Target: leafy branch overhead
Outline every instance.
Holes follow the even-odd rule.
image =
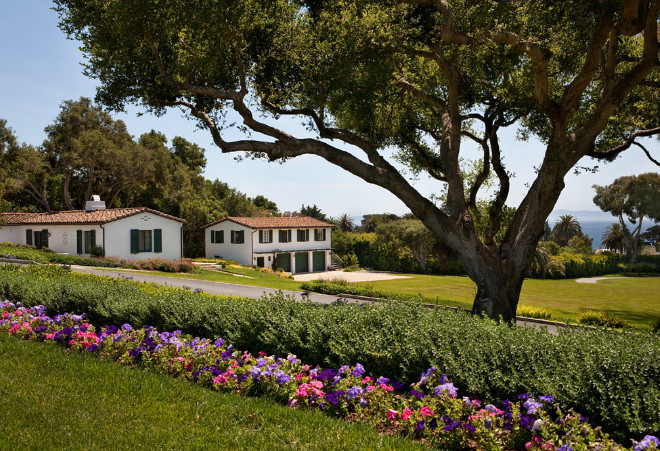
[[[447,246],[454,250],[481,290],[482,302],[475,310],[492,312],[486,299],[508,298],[501,312],[508,319],[517,304],[518,279],[529,264],[546,220],[564,186],[563,178],[584,155],[609,161],[633,146],[645,146],[639,139],[660,133],[658,50],[658,0],[626,0],[622,2],[572,1],[555,4],[533,0],[514,2],[469,2],[442,0],[374,1],[298,1],[276,0],[161,2],[156,5],[136,0],[56,0],[62,29],[80,42],[87,59],[86,72],[100,81],[99,101],[119,110],[127,103],[139,103],[159,115],[167,107],[182,107],[212,134],[214,142],[224,152],[246,152],[278,161],[305,154],[315,155],[393,193]],[[517,209],[504,240],[495,240],[509,193],[509,178],[497,134],[511,125],[542,140],[546,146],[536,179]],[[416,190],[393,164],[392,157],[417,174],[426,174],[447,187],[446,203],[440,208]],[[480,235],[472,219],[483,184],[494,173],[499,186],[488,210],[488,225]],[[482,151],[483,170],[465,187],[460,162],[464,140],[474,141]],[[274,119],[291,115],[316,133],[316,137],[296,136]],[[236,116],[253,135],[238,139],[229,126]],[[509,288],[484,276],[494,270]]]

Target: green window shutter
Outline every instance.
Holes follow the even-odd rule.
[[[78,254],[82,254],[83,252],[83,232],[82,230],[78,230],[76,231],[77,245],[77,252]]]
[[[91,229],[90,234],[91,248],[95,247],[96,245],[96,231]]]
[[[32,229],[27,229],[26,232],[26,243],[27,245],[31,245],[33,244],[32,235],[33,232]]]
[[[236,232],[232,230],[231,232],[230,230],[230,241],[232,244],[235,243],[235,238]]]
[[[244,231],[238,231],[237,234],[237,243],[244,243]]]
[[[211,230],[211,235],[210,237],[211,243],[215,243],[216,242],[215,239],[216,238],[215,235],[217,233],[213,230]]]
[[[216,242],[220,243],[224,243],[224,231],[222,230],[220,231],[219,232],[219,241],[218,238],[218,232],[216,232],[216,237],[217,241]]]
[[[263,236],[264,232],[265,231],[261,230],[259,232],[259,243],[263,243],[264,241]]]
[[[323,236],[322,240],[325,241],[326,239],[326,229],[323,229],[323,231],[322,236]]]
[[[154,252],[157,253],[161,253],[162,251],[162,229],[154,229]]]
[[[48,247],[48,229],[43,229],[41,235],[41,246],[44,247]]]
[[[272,243],[273,241],[273,232],[274,231],[270,230],[268,232],[269,239],[269,243]]]
[[[139,230],[137,229],[131,229],[130,232],[131,254],[135,254],[139,253]]]

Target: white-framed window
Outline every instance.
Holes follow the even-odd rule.
[[[273,231],[271,230],[260,230],[259,233],[259,243],[272,243],[273,241]]]
[[[309,241],[309,229],[299,229],[297,232],[297,241],[300,242],[305,242]]]

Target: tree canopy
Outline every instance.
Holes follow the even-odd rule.
[[[617,217],[625,234],[626,250],[629,255],[629,262],[633,263],[638,252],[643,220],[647,217],[655,222],[660,222],[660,198],[658,194],[660,190],[660,173],[647,173],[634,176],[625,176],[615,179],[612,184],[604,186],[594,185],[596,192],[593,202],[604,211],[608,212]],[[628,231],[624,217],[635,226],[632,231]]]
[[[523,280],[547,218],[564,187],[564,177],[584,155],[607,161],[660,131],[658,49],[659,0],[569,1],[464,2],[457,0],[411,0],[395,1],[341,0],[308,1],[278,0],[215,1],[56,0],[63,31],[80,42],[87,58],[86,73],[100,81],[97,99],[112,108],[122,109],[126,103],[139,103],[158,115],[168,107],[180,107],[210,132],[221,152],[246,152],[253,156],[282,161],[303,154],[316,155],[373,184],[383,187],[401,199],[438,239],[455,252],[478,288],[473,311],[513,319]],[[508,126],[517,126],[521,136],[537,136],[546,146],[535,179],[514,214],[505,236],[499,242],[500,218],[509,196],[509,178],[498,134]],[[446,188],[445,204],[437,205],[415,188],[393,162],[403,163],[411,175],[430,177]],[[479,234],[473,221],[481,188],[493,173],[498,187],[489,202],[485,232]],[[460,163],[464,140],[474,141],[482,152],[481,171],[466,181]],[[298,136],[274,119],[283,116],[295,117],[317,136]],[[239,129],[254,133],[237,139],[231,129],[237,117]]]

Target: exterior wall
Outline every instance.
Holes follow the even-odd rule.
[[[25,244],[25,234],[24,229],[20,226],[12,226],[4,225],[0,227],[0,243],[4,242],[8,242],[16,244]]]
[[[206,258],[212,258],[219,257],[224,259],[233,260],[242,265],[248,266],[254,264],[252,260],[252,249],[254,236],[253,230],[249,228],[230,221],[225,221],[205,229],[205,240]],[[231,243],[231,231],[244,231],[244,243],[241,244]],[[211,231],[217,232],[224,231],[224,243],[211,243]],[[258,242],[258,234],[256,239]]]
[[[103,248],[102,236],[103,232],[100,226],[96,225],[40,225],[4,226],[0,231],[0,242],[7,241],[17,244],[26,244],[26,230],[39,231],[46,229],[50,235],[48,238],[48,247],[58,253],[62,253],[90,257],[89,253],[77,254],[77,230],[87,231],[96,230],[96,245]]]
[[[297,229],[261,229],[264,231],[273,230],[273,243],[259,243],[259,230],[254,230],[230,221],[225,221],[205,229],[205,238],[206,258],[213,258],[218,257],[235,260],[242,265],[257,265],[257,258],[264,257],[264,267],[272,268],[274,256],[279,253],[291,253],[291,269],[295,274],[295,252],[308,251],[305,257],[308,261],[308,267],[310,271],[313,267],[312,251],[319,250],[325,250],[325,269],[329,268],[331,261],[330,250],[331,246],[331,228],[325,228],[326,240],[314,241],[314,228],[309,229],[309,241],[297,242]],[[230,235],[231,230],[244,230],[245,241],[243,244],[231,244]],[[211,243],[211,231],[224,231],[224,243]],[[279,241],[279,230],[291,230],[291,242],[283,243]]]
[[[160,258],[176,260],[183,258],[181,230],[183,223],[148,212],[144,212],[105,224],[105,255],[128,259],[139,260],[151,258]],[[162,253],[153,252],[153,232],[152,235],[152,252],[142,252],[135,254],[131,254],[131,244],[130,233],[131,229],[147,230],[162,229]],[[97,234],[97,244],[103,246],[103,234]]]

